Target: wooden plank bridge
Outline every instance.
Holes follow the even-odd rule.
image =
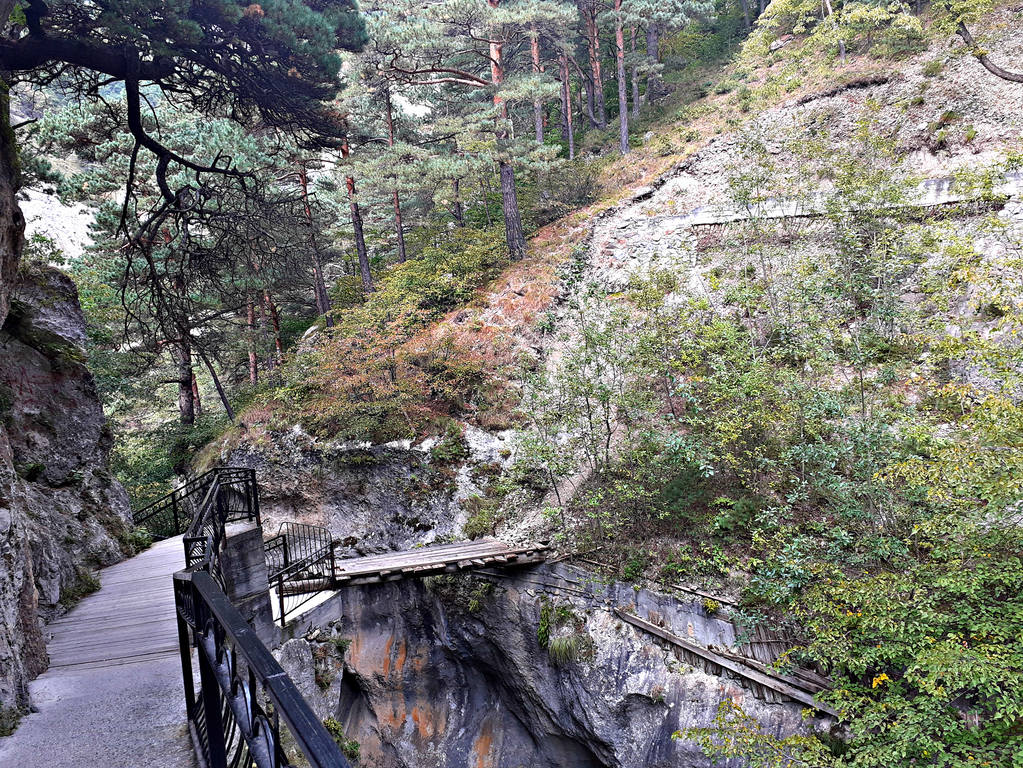
[[[418,547],[406,550],[335,560],[329,572],[317,572],[316,566],[312,566],[306,576],[293,579],[283,585],[283,594],[294,595],[351,586],[398,581],[406,578],[436,575],[483,567],[499,567],[522,566],[541,562],[546,559],[548,546],[537,543],[515,546],[490,538]]]

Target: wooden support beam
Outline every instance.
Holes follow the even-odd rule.
[[[664,640],[675,646],[687,651],[739,676],[834,717],[838,716],[838,712],[827,705],[817,701],[812,695],[784,681],[720,654],[688,641],[671,633],[666,630],[640,618],[624,612],[617,608],[613,608],[614,614],[624,621]]]

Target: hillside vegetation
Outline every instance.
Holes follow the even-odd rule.
[[[93,165],[55,181],[69,197],[102,199],[100,246],[71,265],[94,327],[92,360],[118,424],[119,472],[139,502],[158,495],[198,452],[197,467],[297,431],[322,444],[434,441],[431,458],[444,467],[466,461],[465,428],[512,432],[510,456],[481,469],[483,492],[465,501],[466,535],[543,536],[615,579],[692,587],[736,601],[742,625],[780,630],[793,642],[779,666],[809,665],[829,675],[834,689],[820,697],[840,713],[834,731],[779,740],[733,706],[722,708],[716,728],[676,735],[698,741],[709,756],[741,758],[753,766],[1023,766],[1023,262],[1023,84],[991,72],[991,64],[1023,70],[1023,10],[971,1],[924,7],[774,0],[759,19],[746,3],[685,4],[651,51],[633,55],[625,119],[522,145],[534,114],[529,81],[492,83],[508,95],[489,104],[503,122],[495,135],[465,96],[406,82],[397,143],[410,161],[392,174],[388,153],[326,169],[219,126],[203,132],[167,112],[177,145],[237,146],[236,161],[301,179],[288,195],[270,185],[253,207],[294,210],[270,222],[289,234],[280,244],[250,221],[248,264],[227,278],[215,262],[204,281],[183,285],[173,311],[187,317],[194,352],[214,358],[195,372],[167,333],[139,341],[152,316],[115,295],[135,279],[109,257],[117,231],[111,166],[135,164],[125,133],[100,143],[75,131],[104,130],[104,109],[83,126],[62,110],[39,126],[39,157],[70,147]],[[561,18],[530,8],[500,22],[521,32],[547,22],[549,37],[576,43],[574,7]],[[361,113],[399,79],[385,79],[349,98],[353,115]],[[507,169],[513,164],[522,242],[511,232]],[[657,24],[640,17],[600,17],[609,32]],[[407,42],[410,31],[370,25],[371,39]],[[391,193],[408,206],[392,237]],[[920,193],[939,182],[943,197],[930,204]],[[134,349],[114,331],[134,324]],[[416,103],[429,103],[428,117],[416,122]],[[364,233],[357,202],[372,210]],[[355,179],[372,190],[353,197]]]

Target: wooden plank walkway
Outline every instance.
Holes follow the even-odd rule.
[[[89,768],[93,766],[145,766],[149,768],[194,768],[195,759],[187,729],[177,643],[172,574],[185,565],[181,537],[160,541],[138,556],[101,571],[101,589],[83,600],[64,617],[48,625],[50,668],[29,686],[34,712],[25,717],[13,735],[0,740],[0,766],[27,768]]]
[[[487,539],[428,546],[402,551],[341,560],[337,561],[335,572],[337,584],[346,585],[377,583],[487,566],[523,565],[540,562],[545,559],[547,546],[538,544],[515,547],[494,539]]]

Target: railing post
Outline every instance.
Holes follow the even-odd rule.
[[[222,715],[222,706],[220,685],[201,640],[197,652],[200,671],[200,681],[208,749],[209,768],[227,768],[227,754]]]
[[[179,614],[177,620],[178,640],[186,702],[186,710],[189,721],[195,721],[195,697],[193,671],[191,660],[191,649],[188,625]]]
[[[261,514],[260,509],[258,483],[257,484],[255,469],[249,469],[249,481],[251,489],[250,513],[254,514],[257,525],[261,525]]]
[[[277,587],[280,612],[280,621],[282,629],[286,626],[285,601],[284,588],[284,578],[283,574],[279,574]]]
[[[178,507],[176,494],[172,493],[171,496],[171,501],[174,530],[174,536],[182,532],[179,521]]]
[[[330,581],[329,581],[331,588],[334,588],[336,584],[336,571],[335,542],[331,539],[330,546]]]

